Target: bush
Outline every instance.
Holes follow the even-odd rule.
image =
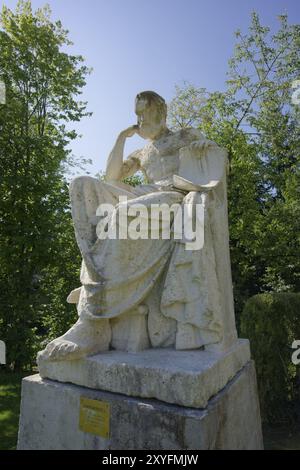
[[[252,355],[255,361],[257,374],[260,403],[263,421],[271,423],[280,422],[295,418],[294,404],[299,396],[299,372],[290,359],[294,350],[290,347],[295,339],[300,339],[300,294],[290,293],[267,293],[254,296],[247,301],[241,316],[241,335],[250,339]]]

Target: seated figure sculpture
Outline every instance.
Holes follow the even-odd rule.
[[[137,95],[135,106],[138,123],[121,132],[108,159],[105,181],[86,176],[75,178],[70,186],[70,195],[76,239],[82,256],[81,287],[71,292],[68,301],[77,305],[79,320],[64,335],[52,341],[39,353],[38,360],[72,360],[111,349],[134,351],[150,348],[173,348],[180,350],[205,348],[220,351],[228,349],[236,340],[229,250],[226,183],[226,151],[208,139],[197,129],[188,128],[173,132],[166,127],[167,107],[164,99],[154,92],[146,91]],[[149,208],[151,204],[188,205],[193,218],[195,204],[202,204],[204,211],[203,229],[204,233],[204,244],[198,249],[187,250],[185,239],[132,239],[128,238],[104,239],[97,238],[97,209],[102,204],[113,204],[115,210],[110,220],[116,223],[120,209],[119,196],[127,196],[126,206],[141,203]],[[124,162],[123,157],[125,141],[136,133],[148,141],[144,148],[133,152]],[[125,184],[123,180],[139,171],[144,173],[147,183],[135,187]]]

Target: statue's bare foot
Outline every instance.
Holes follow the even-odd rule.
[[[40,351],[37,358],[38,362],[46,360],[50,361],[73,360],[90,355],[95,354],[101,351],[105,351],[109,349],[111,338],[111,328],[108,319],[96,320],[96,321],[84,319],[84,320],[79,319],[76,324],[69,329],[64,335],[50,342],[43,351]]]

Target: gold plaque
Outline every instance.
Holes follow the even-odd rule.
[[[80,399],[80,410],[79,427],[81,431],[101,436],[101,437],[108,439],[109,438],[110,426],[110,403],[98,400],[94,400],[82,397]]]

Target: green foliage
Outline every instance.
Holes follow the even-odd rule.
[[[207,92],[205,88],[198,88],[184,81],[183,86],[175,85],[175,92],[176,98],[171,101],[168,107],[168,123],[169,127],[175,130],[179,130],[183,128],[187,128],[192,126],[199,127],[205,118],[207,111],[206,105],[209,94]]]
[[[134,187],[142,184],[146,184],[145,178],[143,174],[140,172],[137,173],[124,179],[123,181],[124,183]],[[96,174],[96,175],[100,180],[105,181],[106,179],[106,177],[105,172],[102,171]]]
[[[7,344],[8,362],[16,368],[23,368],[33,364],[40,337],[62,333],[76,313],[63,302],[70,289],[77,285],[80,260],[72,230],[67,187],[64,171],[71,159],[66,146],[77,136],[70,126],[71,121],[77,121],[87,114],[86,104],[78,101],[88,70],[83,64],[82,57],[67,54],[66,49],[70,42],[60,22],[51,23],[49,8],[44,8],[33,14],[30,1],[20,1],[15,13],[3,6],[0,21],[0,77],[5,82],[7,100],[5,105],[0,106],[0,221],[0,292],[0,336]]]
[[[300,398],[299,389],[299,375],[297,378],[297,366],[293,365],[291,358],[293,351],[291,347],[294,340],[300,338],[300,294],[288,293],[268,293],[256,295],[248,300],[242,313],[241,320],[241,335],[250,339],[252,355],[255,361],[257,374],[260,402],[262,414],[264,421],[277,422],[293,418],[292,413],[292,405],[295,400]]]
[[[134,187],[142,184],[146,184],[146,182],[143,174],[139,173],[138,173],[134,175],[126,178],[122,181],[125,183],[130,185]]]
[[[279,31],[272,33],[269,28],[261,25],[257,14],[253,13],[248,34],[236,33],[237,42],[234,55],[230,61],[226,92],[210,92],[187,84],[176,89],[176,94],[170,105],[170,121],[175,128],[193,126],[199,127],[209,137],[228,150],[229,159],[228,182],[230,243],[235,302],[238,322],[245,301],[252,295],[273,290],[277,292],[288,291],[296,292],[300,289],[300,107],[292,104],[293,80],[299,78],[300,62],[300,25],[289,25],[286,16],[279,16]]]
[[[0,437],[1,435],[0,444],[0,450],[15,450],[17,445],[17,441],[19,421],[19,416],[21,393],[21,381],[23,377],[30,374],[30,371],[20,373],[4,372],[0,367]]]

